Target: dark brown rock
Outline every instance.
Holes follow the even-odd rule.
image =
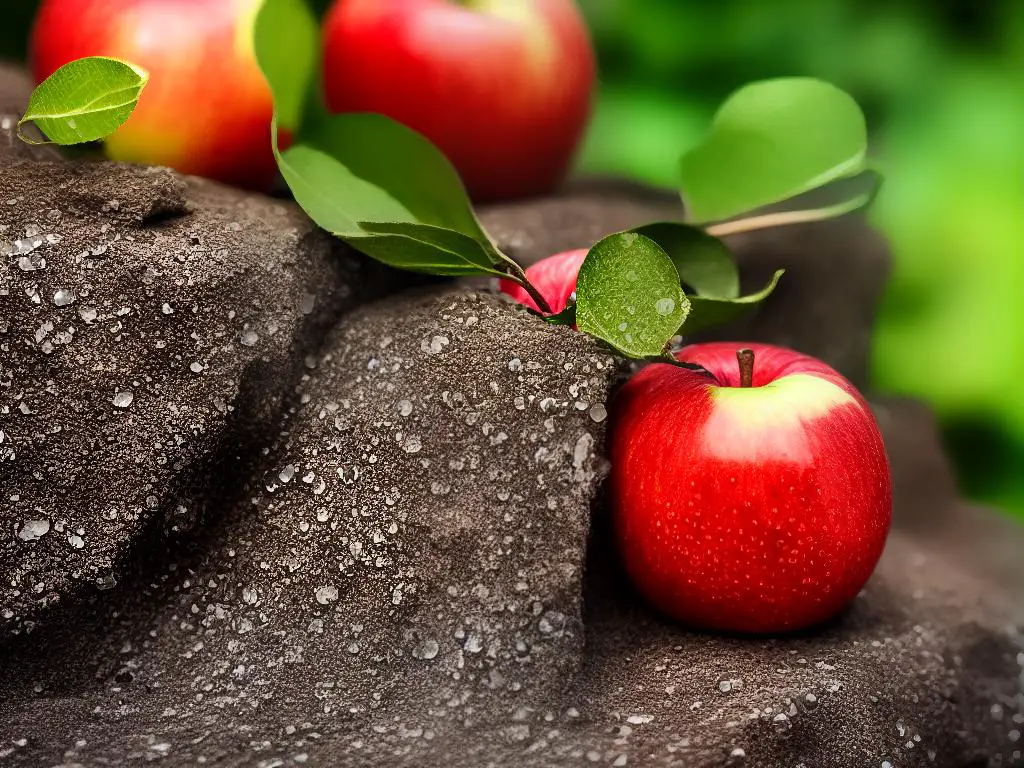
[[[17,632],[40,611],[79,588],[92,591],[117,579],[117,565],[131,543],[143,539],[158,547],[164,536],[193,527],[224,501],[206,491],[246,466],[274,432],[306,355],[317,348],[327,327],[360,297],[373,296],[386,283],[375,270],[319,233],[294,206],[179,177],[170,171],[103,164],[58,164],[21,161],[0,169],[0,428],[0,627]]]
[[[333,335],[298,387],[299,405],[244,492],[191,543],[161,557],[152,552],[112,591],[57,612],[61,619],[10,645],[0,666],[0,688],[9,694],[0,706],[0,740],[27,733],[30,742],[9,755],[15,765],[58,761],[115,764],[159,755],[175,766],[222,760],[233,765],[312,754],[316,762],[353,765],[424,754],[497,721],[515,723],[518,713],[559,699],[583,659],[582,583],[591,501],[600,479],[605,398],[619,365],[582,334],[545,325],[499,297],[432,292],[359,310]],[[45,715],[53,725],[43,733],[32,724]]]
[[[26,109],[32,90],[32,83],[27,73],[17,66],[0,62],[0,162],[16,157],[39,159],[60,160],[59,152],[53,147],[45,145],[32,146],[19,139],[17,125],[19,117]],[[35,138],[42,138],[31,124],[24,127],[26,134]]]
[[[0,62],[0,113],[20,114],[24,112],[32,91],[32,82],[26,70],[17,65]]]

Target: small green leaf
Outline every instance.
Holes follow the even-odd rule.
[[[455,238],[465,238],[464,249],[458,251],[437,244],[399,235],[364,236],[355,238],[346,238],[346,242],[371,257],[392,267],[424,273],[450,277],[485,275],[506,276],[481,258],[475,260],[466,253],[472,254],[474,247],[480,254],[480,246],[471,239],[458,233],[450,232]]]
[[[691,221],[701,223],[726,219],[860,173],[866,167],[867,133],[864,116],[854,99],[832,84],[810,78],[781,78],[752,83],[734,92],[718,110],[705,141],[685,154],[680,163],[684,198]]]
[[[299,127],[318,62],[319,54],[319,29],[317,21],[305,0],[264,0],[256,17],[254,36],[257,60],[271,91],[278,121],[281,127],[294,133]]]
[[[559,313],[544,316],[545,321],[553,325],[575,326],[577,322],[576,317],[576,303],[571,302]]]
[[[307,98],[319,50],[316,23],[304,0],[264,0],[256,24],[256,56],[274,96],[273,148],[281,171],[297,202],[316,223],[372,257],[395,267],[440,275],[506,275],[512,264],[493,244],[478,221],[456,171],[440,151],[423,136],[386,117],[374,114],[331,115],[319,107],[317,98]],[[277,130],[292,127],[301,120],[302,125],[294,145],[281,151]],[[302,55],[297,65],[292,59],[295,50]]]
[[[416,219],[411,212],[379,186],[358,176],[328,153],[309,144],[300,143],[277,155],[279,169],[298,203],[319,226],[340,237],[356,237],[366,234],[358,222],[375,220],[414,223]]]
[[[61,67],[39,85],[31,95],[26,113],[19,122],[19,136],[28,143],[37,143],[20,133],[21,126],[32,121],[52,142],[63,145],[81,144],[102,139],[113,133],[130,117],[149,78],[148,72],[139,67],[117,59],[102,57],[91,57],[75,60]]]
[[[684,284],[700,295],[708,298],[733,299],[739,295],[739,276],[733,255],[725,243],[699,228],[675,222],[663,222],[646,225],[633,231],[650,238],[663,248],[673,261]]]
[[[397,222],[359,222],[362,230],[375,236],[346,238],[352,246],[394,267],[446,276],[481,275],[487,274],[506,277],[508,273],[495,267],[487,250],[476,241],[464,234],[451,230],[424,224]],[[409,252],[404,254],[397,249],[401,247],[409,248]]]
[[[580,270],[577,283],[576,321],[579,329],[605,341],[625,356],[640,359],[658,355],[663,352],[689,312],[689,302],[681,289],[679,275],[672,261],[662,248],[651,239],[635,233],[620,233],[604,238],[590,250]]]
[[[420,134],[385,116],[371,113],[326,116],[319,124],[310,126],[301,138],[301,144],[317,150],[348,170],[353,176],[377,187],[402,206],[408,214],[407,220],[455,230],[484,243],[489,242],[473,211],[462,183],[450,162],[432,143]],[[330,191],[343,205],[353,204],[363,191],[341,187]],[[361,216],[360,220],[391,221],[394,213],[383,209],[378,216]],[[286,159],[292,150],[282,153]]]
[[[785,270],[778,270],[767,285],[761,291],[738,298],[728,299],[694,296],[690,296],[690,312],[678,333],[688,336],[700,330],[730,322],[743,316],[757,308],[775,289]]]

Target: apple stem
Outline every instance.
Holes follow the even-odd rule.
[[[530,296],[534,301],[538,308],[543,314],[548,315],[555,314],[546,300],[535,287],[530,282],[526,276],[525,271],[517,264],[509,260],[509,264],[510,272],[513,278]]]
[[[748,348],[738,349],[736,354],[739,366],[740,374],[740,386],[746,388],[752,387],[755,357],[754,351]]]

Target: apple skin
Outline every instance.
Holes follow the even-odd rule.
[[[272,97],[255,60],[252,31],[260,0],[44,0],[36,17],[30,42],[30,57],[35,80],[38,84],[62,65],[82,57],[100,55],[123,59],[147,69],[151,77],[130,120],[106,141],[106,153],[113,160],[163,166],[249,188],[268,189],[277,175],[271,144]]]
[[[759,344],[713,343],[685,347],[676,358],[704,366],[714,377],[664,364],[650,365],[629,381],[614,399],[610,429],[610,501],[623,562],[634,584],[650,603],[674,619],[696,628],[746,633],[781,633],[813,626],[835,615],[857,595],[872,573],[882,553],[891,520],[891,478],[881,435],[864,399],[849,382],[826,364],[788,349]],[[755,352],[753,387],[740,387],[736,352],[743,347]]]
[[[527,278],[548,303],[553,314],[565,309],[576,288],[578,274],[589,249],[580,249],[560,253],[541,260],[524,270]],[[541,311],[533,299],[519,284],[503,278],[499,283],[499,290],[520,303],[537,311]]]
[[[564,178],[589,118],[597,68],[588,31],[574,0],[339,0],[331,7],[324,24],[324,89],[326,102],[332,113],[373,112],[384,114],[422,133],[444,152],[459,172],[471,196],[478,201],[516,198],[548,192]]]

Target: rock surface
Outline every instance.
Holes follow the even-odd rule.
[[[582,335],[542,324],[501,297],[442,287],[394,293],[407,279],[369,265],[314,231],[292,206],[156,170],[31,163],[0,154],[0,245],[32,250],[0,259],[0,618],[0,765],[9,766],[434,766],[885,766],[1007,766],[1021,764],[1024,723],[1024,573],[1020,527],[958,504],[928,414],[908,402],[883,400],[875,405],[894,467],[897,526],[877,574],[849,611],[826,627],[790,638],[739,638],[692,633],[653,614],[625,584],[599,502],[605,415],[622,368]],[[519,215],[570,243],[662,214],[648,196],[590,192],[488,215],[493,229],[508,239]],[[834,356],[854,372],[871,308],[830,307],[819,322],[856,340]],[[858,249],[856,235],[844,246],[867,286],[883,279],[884,252]],[[798,238],[783,257],[819,272]],[[804,320],[779,314],[772,333],[789,333]],[[750,254],[782,247],[750,237]],[[830,343],[806,330],[805,343]]]
[[[146,553],[112,591],[57,610],[58,621],[8,645],[0,672],[0,688],[8,692],[4,735],[29,741],[8,756],[14,761],[123,762],[159,756],[182,766],[223,759],[232,765],[312,754],[332,764],[366,764],[383,751],[415,760],[500,721],[513,729],[538,703],[557,702],[583,659],[582,585],[590,503],[603,469],[599,456],[608,391],[620,366],[581,334],[544,325],[499,297],[436,291],[358,310],[332,334],[298,386],[296,409],[250,480],[231,492],[234,502],[173,554]],[[32,724],[42,717],[67,724],[42,733]]]
[[[18,138],[17,127],[18,118],[24,111],[32,91],[32,84],[27,74],[19,68],[0,62],[0,160],[21,157],[36,159],[59,159],[59,153],[52,147],[43,145],[33,146],[25,143]],[[29,124],[25,129],[26,135],[39,136]]]
[[[198,525],[227,501],[209,489],[248,466],[278,428],[280,414],[309,355],[341,312],[397,281],[334,245],[290,205],[230,191],[199,181],[186,181],[164,169],[139,169],[102,163],[75,165],[23,161],[3,166],[0,183],[0,499],[0,633],[20,631],[24,623],[80,585],[107,587],[116,580],[116,564],[132,542],[147,540],[151,546]]]

